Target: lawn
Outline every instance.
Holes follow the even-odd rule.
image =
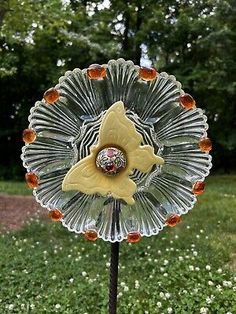
[[[182,217],[181,223],[174,228],[167,228],[158,235],[150,238],[143,238],[139,243],[132,245],[122,242],[120,249],[120,255],[118,309],[118,314],[202,313],[210,313],[223,314],[236,313],[236,176],[212,176],[207,181],[206,193],[198,198],[198,203],[191,212]],[[81,236],[70,233],[58,223],[35,220],[27,224],[24,229],[14,233],[7,233],[0,235],[0,285],[0,313],[23,313],[107,314],[109,270],[109,244],[99,240],[95,243],[88,242]],[[8,183],[0,182],[0,192],[19,194],[28,193],[23,183]]]

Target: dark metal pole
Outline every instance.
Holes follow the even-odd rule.
[[[110,282],[109,301],[109,314],[116,314],[117,312],[117,292],[118,278],[118,274],[119,254],[119,242],[113,242],[115,243],[111,243],[111,250],[110,269]]]

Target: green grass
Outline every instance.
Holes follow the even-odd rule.
[[[143,238],[140,243],[131,246],[124,242],[120,246],[119,291],[118,306],[118,314],[149,314],[172,313],[190,314],[195,313],[214,313],[219,314],[236,313],[236,260],[236,176],[214,176],[209,178],[206,192],[198,198],[198,203],[192,211],[183,217],[181,223],[174,228],[167,228],[158,235],[150,238]],[[109,270],[108,266],[110,245],[100,240],[95,243],[86,242],[82,236],[70,233],[59,224],[36,220],[27,225],[23,230],[13,233],[4,234],[0,236],[0,285],[0,313],[24,313],[107,314]],[[12,191],[21,191],[21,185],[11,184]],[[5,183],[0,183],[3,188]]]
[[[0,181],[0,194],[20,195],[32,195],[32,190],[30,190],[27,186],[25,182],[21,182],[5,181]]]

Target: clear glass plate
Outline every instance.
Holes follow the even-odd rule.
[[[38,203],[50,210],[57,208],[63,213],[62,223],[71,231],[82,233],[89,229],[96,230],[99,237],[106,241],[121,241],[126,238],[129,232],[137,231],[143,236],[150,236],[158,233],[166,224],[166,219],[172,214],[182,215],[188,212],[193,206],[196,201],[196,196],[193,192],[193,186],[196,181],[204,181],[211,167],[211,156],[207,153],[201,151],[199,147],[199,141],[207,136],[207,119],[202,110],[198,108],[187,110],[180,104],[179,98],[184,92],[175,77],[164,72],[158,74],[154,80],[148,82],[139,78],[139,68],[130,61],[119,59],[109,61],[107,65],[103,65],[106,70],[106,75],[103,79],[95,80],[89,79],[86,69],[69,71],[59,79],[59,84],[54,87],[60,91],[60,97],[58,101],[51,105],[44,100],[37,102],[31,110],[29,118],[29,128],[36,131],[36,139],[33,143],[25,145],[22,150],[22,158],[24,167],[30,172],[34,172],[39,177],[39,186],[32,191]],[[87,195],[77,191],[62,192],[62,182],[66,174],[73,165],[89,154],[89,148],[97,142],[99,129],[102,118],[109,107],[120,99],[124,103],[127,117],[134,122],[136,129],[143,137],[143,144],[151,145],[156,153],[166,161],[162,166],[153,166],[152,171],[148,173],[141,173],[136,169],[131,177],[138,187],[134,196],[135,204],[130,206],[123,201],[115,200],[109,196],[105,197],[98,195]]]

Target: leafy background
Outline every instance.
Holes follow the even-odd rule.
[[[57,83],[58,78],[67,70],[71,70],[76,67],[85,68],[92,63],[107,63],[108,59],[121,57],[132,60],[137,64],[150,65],[174,75],[181,81],[185,90],[193,95],[200,107],[204,109],[208,117],[210,128],[209,132],[214,144],[214,170],[230,172],[235,169],[234,156],[236,152],[236,66],[234,60],[236,53],[236,5],[234,0],[160,0],[106,1],[66,0],[1,0],[0,7],[0,144],[5,153],[0,154],[0,179],[17,179],[22,177],[24,172],[19,159],[22,144],[21,135],[23,129],[27,127],[29,110],[37,100],[41,99],[44,91]]]

